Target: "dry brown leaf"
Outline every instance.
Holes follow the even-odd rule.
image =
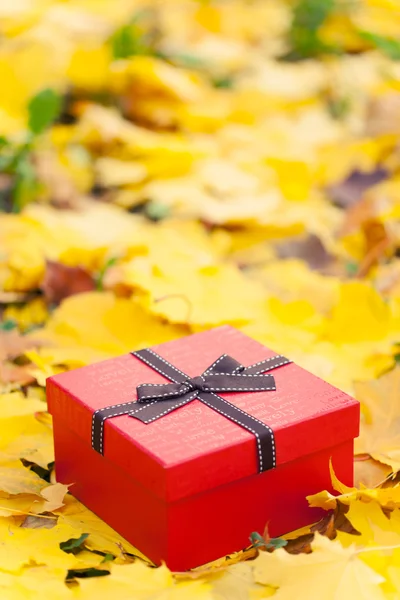
[[[346,209],[352,206],[362,199],[364,194],[370,187],[379,183],[388,177],[388,173],[384,168],[379,168],[370,173],[355,171],[344,181],[329,188],[328,193],[335,203],[337,205]]]
[[[367,130],[368,134],[374,136],[384,134],[392,134],[395,130],[399,134],[400,110],[400,98],[397,92],[392,92],[371,100],[368,107]]]
[[[292,258],[296,258],[304,260],[309,265],[311,269],[322,270],[326,269],[335,258],[329,254],[321,241],[317,236],[312,234],[305,238],[297,239],[289,239],[278,245],[277,250],[278,257],[283,259]]]
[[[355,457],[354,468],[354,485],[359,488],[361,484],[368,488],[372,488],[377,486],[391,473],[391,468],[373,459],[367,454],[365,455],[359,455]]]
[[[27,385],[31,383],[36,379],[32,376],[29,371],[29,367],[25,366],[20,366],[12,364],[13,363],[0,362],[0,382],[4,384],[10,383],[14,383],[23,386]]]
[[[51,517],[31,515],[27,515],[27,516],[21,525],[21,527],[33,529],[51,529],[56,526],[57,522],[57,517]]]
[[[79,197],[78,191],[68,173],[57,160],[55,154],[51,152],[42,150],[34,156],[34,162],[37,175],[39,179],[44,185],[51,201],[56,205],[62,208],[72,208]]]
[[[374,204],[371,198],[366,198],[360,200],[350,207],[345,216],[345,218],[341,228],[341,235],[346,235],[355,231],[359,230],[363,223],[376,217]]]
[[[361,224],[361,228],[365,242],[365,247],[364,249],[365,255],[359,267],[357,274],[358,277],[365,277],[373,266],[377,264],[380,259],[387,255],[393,243],[383,223],[382,223],[376,219],[368,219]]]
[[[51,304],[59,304],[63,299],[75,294],[95,290],[95,283],[92,276],[85,270],[81,267],[70,267],[54,261],[47,261],[44,279],[41,286],[47,301]]]
[[[9,331],[0,331],[0,361],[5,360],[11,360],[23,355],[26,350],[38,346],[39,342],[30,339],[22,335],[16,330]]]

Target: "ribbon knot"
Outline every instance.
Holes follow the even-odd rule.
[[[203,376],[196,376],[198,377],[190,378],[185,381],[183,385],[187,387],[187,391],[192,391],[196,390],[201,391],[208,391],[208,386]]]
[[[137,399],[138,403],[144,403],[170,400],[176,398],[187,397],[191,399],[198,398],[202,393],[219,392],[260,391],[271,390],[275,390],[275,381],[273,375],[251,374],[244,373],[245,368],[233,358],[227,355],[221,355],[202,375],[184,379],[182,382],[177,382],[162,384],[155,384],[145,383],[137,386]]]

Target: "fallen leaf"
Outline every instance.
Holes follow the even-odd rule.
[[[0,331],[0,361],[14,359],[24,354],[26,350],[27,350],[40,344],[27,337],[22,335],[16,330],[12,330],[10,331]]]
[[[73,591],[66,586],[64,582],[63,577],[65,571],[61,567],[54,568],[43,565],[37,566],[30,565],[29,567],[22,570],[18,573],[0,573],[0,589],[6,594],[5,598],[12,600],[39,600],[44,597],[52,598],[52,600],[72,600],[73,596]]]
[[[355,500],[361,500],[365,502],[377,501],[383,507],[393,508],[400,504],[400,484],[391,485],[386,487],[382,485],[372,488],[366,488],[361,485],[359,489],[354,487],[347,486],[340,482],[336,476],[333,469],[332,464],[330,464],[330,470],[333,488],[341,495],[337,496],[332,494],[326,490],[322,491],[318,493],[307,497],[310,506],[323,508],[326,510],[337,509],[339,504],[349,505]]]
[[[80,582],[81,594],[82,599],[107,599],[110,594],[117,593],[120,600],[131,600],[133,596],[139,600],[150,600],[150,598],[164,598],[170,600],[185,600],[190,597],[196,600],[213,600],[210,585],[201,581],[187,581],[179,582],[175,581],[172,574],[165,565],[155,569],[148,568],[141,561],[126,565],[112,565],[111,576],[102,578],[100,592],[96,579],[85,579]]]
[[[32,415],[38,412],[45,411],[46,407],[45,403],[37,399],[31,398],[26,398],[21,392],[17,391],[5,394],[0,394],[0,421],[15,417],[19,417],[27,415]],[[7,422],[3,421],[4,425],[1,427],[7,427]]]
[[[18,494],[18,495],[7,497],[0,497],[0,517],[10,518],[14,515],[18,516],[23,515],[30,513],[33,504],[37,498],[35,495]]]
[[[99,158],[96,163],[96,171],[98,180],[101,185],[107,187],[121,186],[138,184],[146,179],[148,172],[146,166],[138,162],[133,162],[122,161],[117,159],[103,157],[105,158]]]
[[[326,269],[334,259],[327,251],[319,238],[314,235],[312,235],[302,240],[288,240],[278,245],[277,250],[278,257],[282,259],[295,258],[303,260],[308,264],[311,269],[322,270]]]
[[[44,469],[47,469],[49,464],[54,461],[54,448],[53,437],[51,431],[43,427],[36,435],[22,434],[17,437],[7,445],[0,451],[0,463],[8,462],[19,459],[24,459],[30,462],[38,465]],[[41,415],[48,414],[42,412],[37,415]]]
[[[68,490],[68,485],[58,483],[52,484],[54,485],[49,485],[41,490],[40,495],[45,499],[42,501],[37,501],[32,507],[32,512],[39,514],[48,512],[52,512],[64,506],[64,497]]]
[[[52,261],[47,261],[45,275],[41,286],[47,301],[51,304],[59,304],[63,299],[75,294],[90,291],[95,289],[95,283],[91,275],[81,267],[71,267]]]
[[[272,554],[261,553],[254,563],[254,575],[255,581],[278,589],[275,595],[277,599],[291,599],[295,597],[299,600],[316,600],[321,598],[321,589],[324,589],[324,599],[329,600],[341,600],[345,598],[368,598],[368,600],[384,600],[384,595],[379,585],[386,580],[365,564],[357,555],[354,547],[344,549],[339,542],[331,541],[317,533],[312,546],[312,553],[308,555],[301,554],[291,555],[283,550],[278,550]]]
[[[25,519],[21,525],[21,527],[32,529],[50,529],[56,526],[57,522],[57,518],[55,517],[42,516],[28,515]]]
[[[371,187],[385,180],[388,176],[388,172],[384,168],[379,168],[371,173],[356,171],[350,174],[350,176],[344,181],[328,188],[328,192],[333,201],[342,208],[348,208],[350,207],[362,199],[365,192],[367,190]]]
[[[20,468],[14,467],[0,467],[0,490],[4,491],[10,494],[21,494],[19,493],[40,495],[43,488],[46,487],[47,483],[32,471],[21,466]]]
[[[372,488],[382,483],[391,471],[390,467],[372,459],[369,455],[362,455],[360,454],[355,457],[354,468],[354,482],[356,487],[364,486],[367,488]]]
[[[389,466],[395,471],[400,470],[400,367],[397,367],[377,380],[366,382],[359,382],[355,384],[356,396],[361,404],[363,419],[360,436],[356,441],[356,454],[368,454],[374,459]]]
[[[1,524],[0,558],[3,569],[12,573],[16,573],[20,572],[23,566],[27,566],[33,563],[46,565],[51,567],[63,569],[65,574],[66,570],[76,564],[76,558],[63,552],[59,546],[60,542],[70,539],[74,533],[74,530],[64,524],[55,526],[49,529],[45,528],[38,528],[14,527],[7,521]]]
[[[4,363],[0,363],[0,382],[4,384],[12,383],[17,384],[20,386],[25,386],[29,384],[34,382],[34,378],[29,371],[29,367],[24,366],[20,366],[9,363],[8,364],[3,362]]]

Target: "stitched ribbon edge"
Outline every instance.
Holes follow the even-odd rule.
[[[243,411],[225,399],[212,392],[194,391],[178,401],[175,406],[148,421],[151,422],[197,398],[212,409],[251,432],[256,439],[258,454],[259,472],[276,467],[276,453],[274,435],[272,429],[266,424],[251,415]],[[94,411],[92,418],[92,448],[101,454],[104,454],[104,426],[106,419],[127,414],[132,417],[139,418],[137,413],[142,409],[137,407],[138,401],[117,404]],[[174,383],[184,383],[189,377],[149,348],[135,352],[130,353]],[[251,426],[237,420],[221,408],[221,403],[228,405],[231,411],[238,411],[247,418],[249,418],[267,431],[270,437],[272,460],[272,465],[264,469],[263,451],[259,433],[253,430]],[[228,357],[239,365],[235,370],[241,369],[243,375],[251,374],[258,375],[293,362],[282,355],[276,355],[243,368],[236,360]],[[202,375],[208,374],[228,355],[224,354],[215,361]],[[210,403],[210,399],[204,399],[205,395],[212,396],[219,401],[219,405],[215,407],[215,401]],[[158,403],[158,399],[144,404],[142,408]],[[153,362],[156,358],[158,366],[161,360],[161,368],[155,368]],[[169,374],[165,373],[165,366],[171,370]],[[150,359],[146,353],[150,353]]]

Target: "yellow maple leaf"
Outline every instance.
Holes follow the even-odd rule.
[[[37,298],[21,306],[10,305],[4,311],[3,317],[7,320],[12,320],[16,322],[21,330],[25,330],[34,325],[42,325],[48,317],[48,311],[45,303],[42,298]]]
[[[367,488],[361,484],[359,489],[354,487],[350,487],[340,482],[336,475],[330,462],[330,471],[333,488],[341,494],[337,496],[325,490],[313,495],[307,496],[307,499],[311,507],[319,507],[328,510],[336,508],[338,500],[343,504],[349,505],[356,500],[367,502],[375,501],[384,507],[392,508],[397,505],[400,505],[400,484],[388,487],[382,487],[378,486],[373,488]]]
[[[15,466],[13,467],[0,467],[0,490],[4,491],[10,494],[18,494],[23,493],[40,495],[43,488],[47,486],[47,483],[37,475],[37,474],[21,465],[20,467]]]
[[[69,589],[64,582],[65,574],[65,570],[58,568],[50,568],[44,565],[38,566],[32,565],[23,569],[17,573],[10,573],[0,572],[0,588],[2,596],[6,600],[41,600],[44,596],[53,600],[73,600],[74,596],[73,590]]]
[[[24,527],[13,527],[10,523],[8,519],[0,519],[0,526],[1,535],[0,542],[0,559],[3,570],[13,573],[19,572],[24,565],[28,565],[32,563],[39,564],[44,564],[53,567],[64,569],[64,573],[76,563],[76,559],[72,554],[68,554],[62,551],[59,546],[60,543],[74,537],[78,537],[75,529],[64,524],[58,525],[50,529],[41,528],[39,529],[32,529]]]
[[[31,512],[31,509],[34,502],[37,501],[37,496],[25,494],[15,495],[17,496],[4,497],[0,493],[0,517],[8,518],[14,516],[26,515],[26,514]]]
[[[198,76],[183,69],[179,69],[159,59],[148,56],[135,56],[125,61],[121,61],[116,67],[114,71],[114,79],[111,80],[115,91],[122,91],[125,87],[137,86],[140,97],[145,97],[153,95],[159,95],[183,102],[190,102],[198,99],[201,92],[200,80]]]
[[[42,427],[40,433],[32,434],[21,434],[15,437],[4,449],[0,451],[0,464],[23,458],[28,461],[36,464],[46,469],[50,463],[54,461],[54,447],[52,434],[49,429]]]
[[[356,441],[356,452],[361,454],[366,453],[370,454],[374,459],[391,466],[392,470],[400,470],[400,366],[383,375],[380,379],[366,382],[359,382],[355,384],[356,397],[360,400],[362,409],[363,419],[360,436]]]
[[[334,277],[325,276],[311,269],[304,261],[298,259],[276,260],[269,261],[259,269],[255,271],[254,275],[261,278],[272,295],[277,295],[282,301],[302,300],[307,299],[315,308],[321,314],[325,314],[332,309],[339,299],[340,283],[338,279]]]
[[[339,542],[331,541],[317,533],[314,540],[312,554],[290,555],[284,549],[280,549],[271,554],[263,553],[254,561],[254,578],[258,582],[278,589],[274,597],[278,600],[291,600],[295,598],[299,600],[320,600],[321,595],[327,600],[341,600],[359,598],[367,600],[384,600],[384,595],[379,585],[385,581],[383,577],[365,564],[357,555],[354,547],[345,549]]]
[[[124,161],[109,157],[102,157],[97,160],[96,165],[96,171],[99,182],[104,186],[108,187],[117,186],[132,185],[140,183],[146,179],[148,172],[146,166],[137,161]]]
[[[333,308],[331,318],[327,321],[326,334],[327,338],[337,344],[382,340],[390,336],[395,338],[399,324],[394,321],[391,308],[371,286],[363,282],[346,282],[341,285],[339,301]]]
[[[107,46],[96,43],[78,46],[73,50],[66,73],[71,83],[78,88],[93,91],[98,91],[106,88],[109,78],[109,68],[111,60],[111,55],[110,50]]]
[[[28,399],[19,391],[6,394],[0,394],[0,419],[7,419],[11,417],[18,417],[28,415],[32,415],[36,412],[46,411],[46,404],[38,399]]]
[[[113,565],[110,576],[104,578],[100,586],[95,579],[88,579],[80,581],[80,592],[76,597],[89,600],[93,599],[106,600],[110,595],[117,594],[119,600],[130,600],[134,598],[138,600],[184,600],[191,598],[198,600],[213,600],[209,584],[198,581],[177,582],[165,565],[153,570],[137,560],[134,564],[122,565]]]
[[[338,530],[337,534],[339,541],[346,546],[354,544],[363,547],[372,547],[376,546],[384,549],[386,545],[391,552],[397,544],[400,552],[400,536],[399,517],[400,511],[397,509],[389,514],[385,514],[378,502],[373,501],[368,503],[359,500],[355,500],[350,503],[348,511],[346,513],[346,517],[357,531],[361,535],[353,535]]]
[[[28,355],[47,376],[46,368],[50,365],[59,364],[71,366],[79,366],[120,354],[139,348],[149,346],[178,337],[184,333],[184,329],[177,326],[167,325],[147,312],[132,300],[115,297],[112,293],[88,292],[67,298],[52,315],[44,329],[32,336],[45,342],[47,346],[37,353]]]
[[[68,491],[69,486],[59,483],[54,483],[56,484],[46,486],[41,490],[40,494],[45,500],[36,501],[31,510],[33,513],[37,514],[49,512],[53,512],[54,510],[58,509],[64,505],[64,497]]]

